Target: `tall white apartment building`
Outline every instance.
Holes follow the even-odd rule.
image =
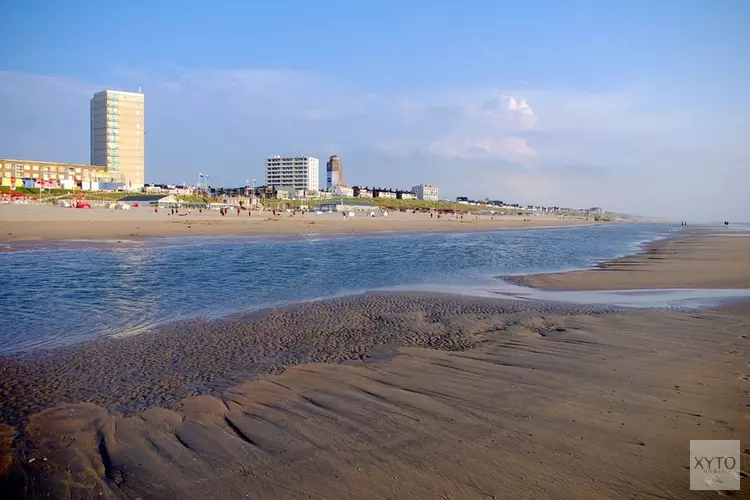
[[[311,156],[289,157],[282,157],[278,155],[267,157],[266,164],[266,185],[278,188],[284,188],[305,189],[309,191],[319,191],[319,160]]]
[[[419,200],[434,201],[438,201],[439,197],[439,192],[437,187],[427,184],[421,184],[413,187],[412,190],[413,192]]]
[[[145,148],[144,143],[145,107],[144,94],[111,90],[105,90],[95,94],[91,100],[91,164],[103,166],[114,178],[126,183],[131,187],[141,188],[145,182]]]

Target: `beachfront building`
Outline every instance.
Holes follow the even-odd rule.
[[[335,187],[343,184],[343,165],[340,158],[335,155],[330,157],[326,165],[327,175],[327,181],[326,188],[329,192]]]
[[[102,166],[108,171],[119,176],[128,188],[139,189],[145,185],[145,150],[144,141],[145,107],[144,96],[141,92],[136,93],[111,90],[104,90],[95,94],[90,102],[91,118],[91,164]]]
[[[307,191],[318,191],[319,187],[319,160],[310,156],[290,157],[282,157],[277,155],[266,158],[266,184],[275,188],[286,187],[290,187],[296,189],[303,189]]]
[[[359,198],[372,198],[373,194],[372,190],[366,187],[357,186],[353,186],[353,196]]]
[[[373,212],[381,210],[374,202],[361,200],[351,199],[339,200],[341,199],[334,199],[324,204],[319,205],[318,209],[327,212],[352,212],[356,211],[363,212]]]
[[[340,184],[334,186],[330,189],[330,193],[335,197],[354,198],[354,189],[346,185]]]
[[[134,195],[126,196],[118,200],[119,203],[126,205],[148,207],[148,206],[155,207],[177,207],[179,203],[178,199],[174,195],[160,194],[152,194],[148,195]]]
[[[439,192],[437,187],[427,184],[421,184],[413,187],[412,191],[416,196],[419,200],[432,201],[438,201],[439,197]]]
[[[395,190],[382,188],[373,188],[372,190],[373,198],[390,199],[397,199],[397,193]]]
[[[50,189],[65,188],[69,189],[74,186],[88,190],[105,189],[105,184],[112,183],[117,183],[120,179],[109,172],[104,167],[91,165],[11,159],[0,159],[0,185],[7,187],[52,188]]]

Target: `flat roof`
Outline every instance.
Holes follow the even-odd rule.
[[[102,165],[80,164],[67,163],[50,161],[31,160],[0,158],[0,164],[10,163],[23,164],[30,164],[28,165],[38,164],[53,165],[58,166],[80,168],[92,168],[100,170],[106,170],[106,167]]]
[[[110,89],[106,89],[95,93],[94,96],[99,95],[110,93],[117,94],[134,95],[138,95],[142,96],[144,94],[141,92],[133,92],[117,90]]]

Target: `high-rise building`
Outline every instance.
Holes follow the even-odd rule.
[[[145,182],[145,150],[144,143],[145,107],[144,94],[111,90],[105,90],[95,94],[91,100],[91,164],[103,166],[115,177],[133,187],[142,187]]]
[[[434,201],[438,201],[439,196],[439,192],[437,187],[427,184],[421,184],[413,187],[412,191],[416,196],[419,200]]]
[[[282,157],[278,155],[267,157],[266,164],[266,185],[278,188],[285,188],[304,189],[310,191],[318,191],[319,187],[319,160],[311,156],[289,157]]]
[[[327,163],[327,182],[326,187],[329,192],[336,186],[343,185],[343,164],[338,156],[335,155],[330,157],[329,161]]]

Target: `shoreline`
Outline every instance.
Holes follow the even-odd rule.
[[[749,233],[702,234],[698,233],[664,238],[645,243],[641,252],[598,263],[595,268],[554,273],[544,273],[515,276],[498,276],[498,278],[515,285],[543,290],[570,291],[590,291],[653,289],[708,289],[712,288],[739,289],[750,288],[750,237]]]
[[[139,240],[163,237],[185,237],[320,234],[377,234],[383,232],[437,232],[464,232],[585,226],[606,223],[576,218],[505,216],[466,216],[464,220],[444,217],[432,219],[425,213],[389,212],[389,216],[370,218],[359,212],[352,218],[345,218],[339,214],[298,214],[292,218],[286,213],[275,217],[269,212],[254,212],[250,217],[243,211],[242,216],[228,215],[223,217],[214,212],[192,213],[188,216],[169,215],[164,212],[155,213],[144,207],[127,211],[98,209],[88,210],[64,209],[58,207],[0,205],[0,243],[35,243],[68,241],[72,239],[111,240]]]
[[[750,439],[746,418],[749,301],[688,312],[507,300],[424,293],[374,292],[233,315],[216,320],[195,319],[168,324],[149,334],[115,339],[104,339],[47,352],[34,359],[1,357],[0,416],[0,435],[0,488],[26,496],[185,498],[233,497],[342,499],[382,497],[463,498],[515,496],[562,499],[654,496],[666,491],[678,498],[704,498],[689,488],[684,462],[691,439]],[[680,277],[695,284],[734,283],[738,276],[722,271],[723,262],[744,270],[749,239],[695,236],[674,247],[679,238],[651,242],[662,253],[622,257],[665,283]],[[573,273],[601,273],[587,279],[601,287],[627,284],[627,273],[593,269]],[[688,271],[671,263],[700,258],[705,270]],[[497,484],[498,471],[515,471]]]
[[[416,235],[464,234],[544,230],[558,230],[590,227],[615,224],[599,222],[595,223],[523,227],[508,227],[454,228],[448,227],[441,229],[411,229],[407,230],[381,229],[344,232],[268,232],[225,234],[157,236],[129,236],[125,238],[115,239],[108,237],[52,239],[0,241],[0,253],[17,252],[30,252],[56,250],[69,250],[99,248],[118,248],[118,245],[137,244],[151,244],[157,246],[176,246],[227,241],[234,242],[241,240],[265,242],[303,241],[312,238],[344,239],[349,238],[405,237]],[[625,222],[616,224],[629,224]]]

